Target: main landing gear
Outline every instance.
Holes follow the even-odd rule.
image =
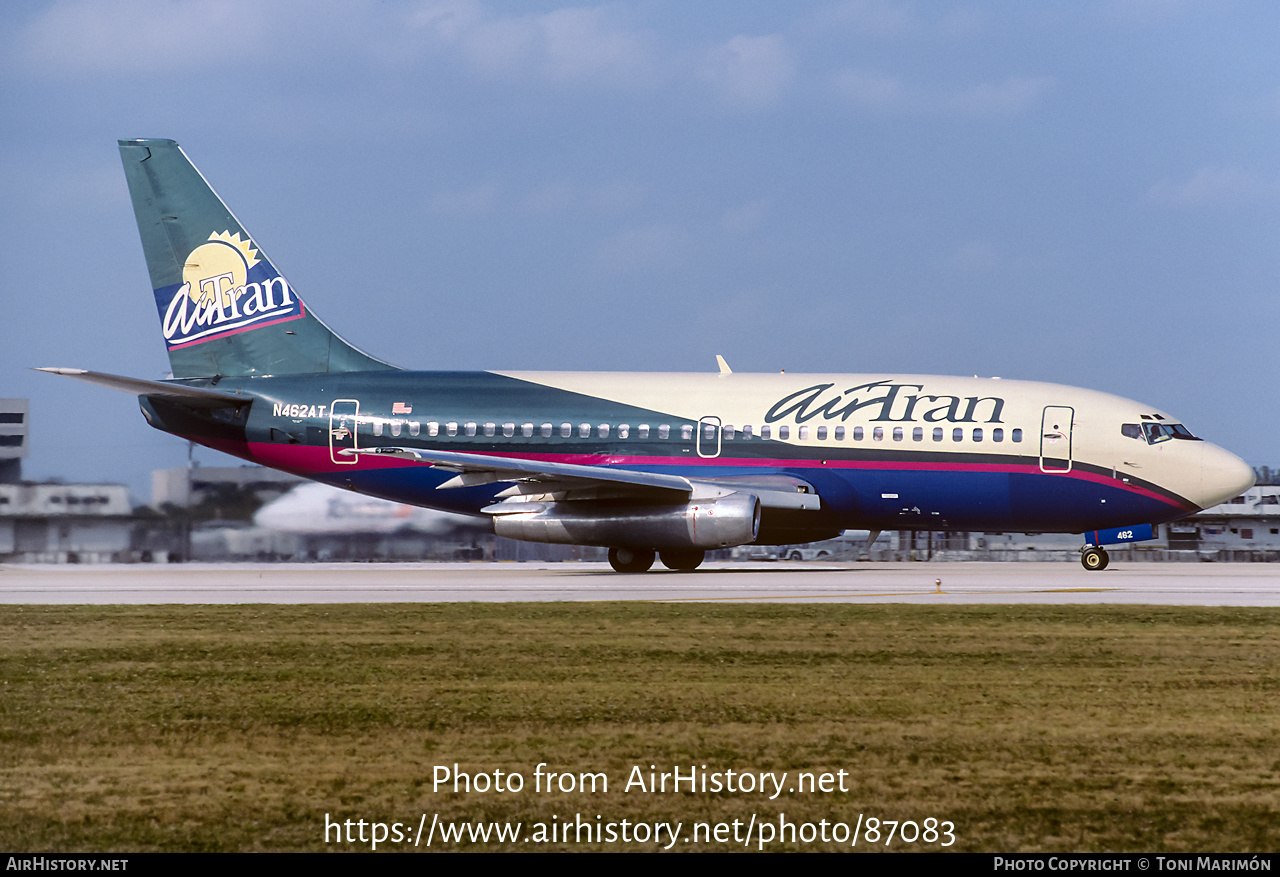
[[[608,554],[609,563],[615,571],[623,573],[640,573],[648,571],[653,565],[655,558],[655,552],[651,549],[619,548],[610,548]]]
[[[609,548],[608,557],[610,564],[615,571],[625,573],[640,573],[648,571],[654,563],[656,555],[667,568],[679,571],[690,571],[695,569],[704,561],[705,551],[701,549],[665,549],[658,553],[652,549],[630,548]]]
[[[1082,566],[1087,570],[1094,571],[1099,571],[1105,569],[1109,562],[1109,556],[1105,549],[1098,546],[1090,546],[1085,548],[1082,554],[1081,559]]]

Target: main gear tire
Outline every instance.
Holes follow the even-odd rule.
[[[624,547],[619,548],[610,548],[608,554],[609,563],[615,571],[623,573],[642,573],[648,571],[653,565],[655,558],[655,550]]]
[[[701,549],[666,549],[659,552],[659,557],[664,566],[672,570],[681,571],[692,571],[699,567],[705,558],[705,551]]]

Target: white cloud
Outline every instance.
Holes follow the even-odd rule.
[[[710,51],[702,64],[701,74],[721,100],[735,109],[756,110],[764,108],[776,102],[795,76],[795,64],[785,40],[777,35],[754,37],[738,35]]]
[[[409,16],[407,24],[412,28],[430,30],[444,40],[455,40],[461,38],[467,30],[481,23],[485,17],[482,7],[474,0],[434,0],[423,4]]]
[[[560,82],[644,85],[654,78],[656,65],[647,35],[627,28],[608,8],[561,8],[547,13],[521,16],[493,16],[479,3],[468,0],[434,0],[419,7],[409,20],[409,25],[460,51],[472,68],[488,77],[517,77],[531,75]]]
[[[640,36],[613,26],[602,9],[560,9],[540,17],[538,21],[545,46],[547,69],[554,79],[581,80],[600,75],[621,77],[631,81],[643,75],[648,65],[647,51]]]
[[[45,72],[67,74],[110,72],[157,71],[223,65],[251,57],[262,50],[268,30],[266,6],[228,0],[119,0],[109,3],[75,0],[53,6],[18,35],[19,55]]]
[[[1182,206],[1203,206],[1246,202],[1272,198],[1280,194],[1280,180],[1268,180],[1234,167],[1206,166],[1197,171],[1190,179],[1180,182],[1165,178],[1148,189],[1148,197],[1155,202]]]

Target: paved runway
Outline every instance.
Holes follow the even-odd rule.
[[[229,564],[58,566],[0,564],[0,604],[172,604],[580,601],[799,602],[895,602],[928,604],[1097,603],[1259,606],[1280,606],[1280,564],[1120,563],[1102,572],[1086,572],[1076,563],[834,563],[708,564],[692,574],[656,569],[646,574],[620,575],[600,563]]]

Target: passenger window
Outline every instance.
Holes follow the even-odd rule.
[[[872,435],[874,441],[882,441],[884,437],[884,431],[882,427],[874,427]]]
[[[624,423],[619,425],[618,430],[618,438],[624,440],[628,438],[630,429],[629,425]]]
[[[380,419],[374,418],[372,421],[372,431],[374,436],[381,436],[383,433],[383,423]]]
[[[798,429],[798,438],[803,441],[809,439],[809,426],[799,426]]]
[[[446,425],[446,431],[448,436],[456,436],[458,431],[458,422],[448,422]]]
[[[904,431],[902,427],[894,427],[893,430],[893,439],[895,442],[899,442],[903,440],[904,436]]]
[[[706,440],[712,440],[715,436],[715,426],[712,424],[703,424],[703,438]]]
[[[521,427],[521,433],[524,438],[532,437],[534,432],[534,425],[531,423],[524,423]]]
[[[767,440],[771,438],[771,425],[763,425],[760,430],[760,438],[763,440]]]
[[[579,426],[578,433],[580,438],[589,438],[591,433],[591,427],[589,423],[581,423]]]
[[[598,437],[602,439],[608,438],[610,430],[610,426],[607,424],[600,424],[598,428]]]
[[[864,431],[863,427],[859,426],[853,429],[853,440],[861,442],[864,438]]]
[[[840,426],[835,428],[834,437],[836,441],[845,441],[845,427]]]
[[[496,425],[492,422],[486,422],[484,425],[484,434],[486,437],[490,437],[494,436],[496,429]]]
[[[1013,443],[1020,443],[1022,440],[1023,431],[1019,427],[1012,430],[1011,436]]]
[[[546,422],[541,424],[540,431],[540,436],[544,438],[548,438],[552,436],[553,432],[553,424]]]
[[[681,426],[681,440],[689,441],[693,439],[693,429],[692,425],[686,424]]]
[[[972,434],[974,442],[983,442],[983,428],[974,428]]]
[[[940,427],[935,427],[932,431],[932,440],[935,442],[942,442],[944,439],[944,430]]]
[[[780,440],[788,440],[790,436],[790,427],[787,425],[781,425],[778,429],[778,436]]]
[[[569,438],[572,434],[572,425],[566,422],[561,424],[560,431],[560,436],[563,438]]]
[[[667,440],[670,435],[670,426],[667,424],[663,424],[658,427],[658,438],[661,440]]]
[[[748,440],[752,438],[753,430],[753,425],[745,425],[742,429],[742,440]]]
[[[502,432],[504,437],[513,437],[515,432],[515,424],[511,422],[507,422],[502,425]]]
[[[477,432],[477,424],[474,422],[467,422],[464,428],[467,436],[475,436]]]
[[[1004,430],[1001,428],[993,428],[992,433],[992,442],[1002,442],[1004,438]]]
[[[724,426],[722,431],[723,439],[726,441],[734,440],[735,436],[735,427],[731,425]]]
[[[650,428],[648,424],[640,424],[637,429],[638,433],[638,439],[643,440],[647,440],[649,437]]]
[[[819,426],[816,431],[816,436],[818,440],[823,441],[827,440],[828,434],[828,428],[825,426]]]
[[[1121,432],[1123,436],[1135,439],[1143,439],[1142,430],[1140,425],[1136,423],[1126,423],[1121,425]]]
[[[957,427],[953,429],[953,433],[952,438],[954,442],[959,442],[963,441],[963,428]]]
[[[918,442],[923,441],[924,436],[922,427],[914,427],[912,431],[912,440]]]
[[[409,421],[409,432],[411,436],[418,436],[420,432],[420,422],[416,421]]]
[[[391,435],[397,437],[401,434],[403,422],[397,419],[390,421],[390,427]]]

